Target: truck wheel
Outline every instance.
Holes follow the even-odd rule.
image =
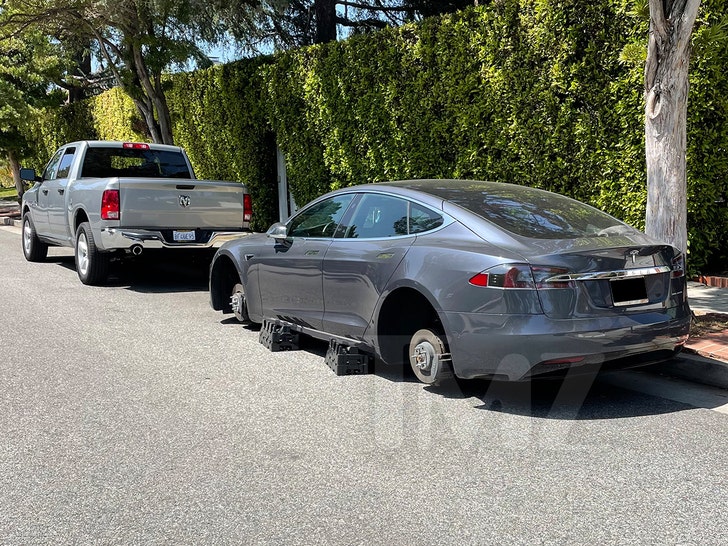
[[[250,323],[250,319],[248,314],[247,305],[245,298],[244,289],[242,284],[239,283],[234,285],[230,300],[233,313],[238,321],[244,324]]]
[[[29,214],[25,214],[23,217],[22,226],[22,242],[24,255],[27,261],[34,262],[40,262],[46,260],[48,249],[48,245],[42,242],[38,237]]]
[[[109,256],[102,252],[100,252],[96,246],[90,226],[88,222],[83,222],[79,226],[76,232],[75,260],[78,276],[82,283],[88,285],[97,285],[102,284],[106,281],[108,274]]]
[[[409,358],[412,369],[418,379],[425,384],[435,385],[453,377],[449,361],[449,355],[446,350],[445,344],[441,337],[429,329],[421,329],[414,333],[411,339],[409,347]]]

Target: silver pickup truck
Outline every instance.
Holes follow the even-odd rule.
[[[22,197],[22,242],[24,255],[28,261],[42,261],[47,257],[48,246],[74,247],[78,275],[83,284],[102,284],[107,280],[109,260],[112,256],[139,255],[146,249],[203,248],[218,246],[248,230],[252,212],[250,197],[243,183],[197,180],[186,155],[180,147],[153,144],[104,141],[80,141],[66,144],[55,153],[40,177],[31,169],[21,169],[21,178],[36,183]]]

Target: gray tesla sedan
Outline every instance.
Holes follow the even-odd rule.
[[[234,314],[241,322],[272,323],[319,338],[369,351],[388,364],[409,363],[417,377],[425,383],[436,383],[447,377],[519,380],[566,369],[586,369],[601,365],[628,366],[665,360],[678,352],[688,337],[690,321],[683,256],[676,248],[654,239],[595,208],[554,193],[513,184],[460,180],[418,180],[364,185],[334,191],[311,202],[285,223],[274,224],[266,234],[252,235],[224,244],[215,255],[209,275],[212,308]]]

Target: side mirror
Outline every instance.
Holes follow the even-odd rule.
[[[41,180],[37,177],[34,169],[26,168],[20,168],[20,179],[31,182],[37,182]]]
[[[269,238],[273,238],[278,242],[284,242],[288,237],[287,232],[287,228],[285,224],[278,222],[270,227],[266,233]]]

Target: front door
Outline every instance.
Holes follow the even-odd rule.
[[[342,226],[339,231],[343,237],[334,239],[325,256],[323,266],[323,284],[325,308],[323,327],[325,331],[342,336],[357,338],[363,335],[371,320],[379,297],[415,239],[408,228],[409,202],[401,198],[383,194],[372,193],[363,195],[352,208],[356,209],[349,216],[346,227]]]
[[[64,148],[59,165],[52,178],[43,184],[48,191],[48,219],[50,234],[52,238],[62,241],[69,241],[76,235],[70,232],[66,194],[70,170],[76,149],[73,147]]]
[[[50,182],[54,179],[63,154],[63,150],[59,150],[51,159],[48,163],[42,175],[37,194],[37,202],[31,213],[36,232],[40,235],[46,238],[51,237],[51,230],[49,224],[49,217],[48,212],[52,195],[52,188]]]
[[[270,239],[270,245],[257,255],[246,257],[251,263],[251,271],[257,270],[264,318],[277,318],[318,330],[322,329],[324,308],[322,274],[322,263],[337,226],[353,199],[353,194],[343,194],[319,202],[301,211],[288,222],[287,229],[288,237],[285,242]]]

